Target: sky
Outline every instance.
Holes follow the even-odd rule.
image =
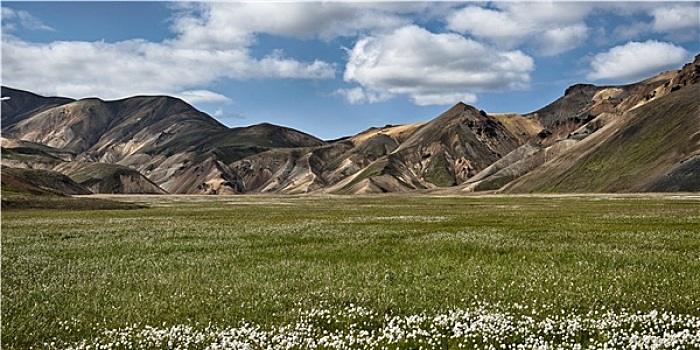
[[[2,1],[2,84],[44,95],[78,98],[95,97],[111,100],[140,95],[167,95],[179,97],[232,128],[265,122],[290,127],[327,140],[356,134],[370,127],[430,121],[460,100],[490,113],[506,112],[527,113],[539,109],[562,95],[567,86],[581,82],[600,85],[632,83],[666,70],[678,69],[700,52],[700,2],[619,2],[507,1],[485,2],[316,1],[120,2],[26,2]]]

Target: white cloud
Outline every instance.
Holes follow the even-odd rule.
[[[203,103],[230,103],[233,101],[228,97],[223,95],[212,91],[206,90],[186,90],[172,95],[188,102],[192,104]]]
[[[677,30],[697,28],[700,24],[700,11],[697,4],[687,4],[668,6],[668,5],[652,9],[650,12],[653,18],[652,26],[654,31],[665,32]]]
[[[2,77],[6,84],[33,89],[38,92],[78,97],[98,95],[103,98],[119,98],[135,94],[175,94],[192,98],[191,102],[207,100],[224,100],[223,96],[219,95],[185,94],[180,92],[203,86],[222,78],[240,79],[263,78],[287,78],[320,79],[332,78],[335,74],[335,66],[321,61],[306,63],[278,56],[269,56],[259,60],[250,57],[245,49],[215,50],[203,50],[174,47],[168,43],[154,43],[138,40],[113,43],[97,42],[55,42],[48,44],[33,44],[10,38],[4,38],[2,55],[3,63]]]
[[[353,87],[355,88],[344,89],[340,89],[336,90],[335,94],[344,97],[350,104],[354,104],[373,103],[382,102],[390,99],[393,97],[391,93],[380,91],[374,91],[366,90],[361,87]]]
[[[666,4],[651,10],[650,14],[653,18],[651,25],[653,31],[665,34],[665,38],[669,40],[685,42],[693,42],[697,43],[700,33],[700,5],[696,2],[694,3],[688,3],[672,5]]]
[[[262,58],[251,57],[249,46],[254,33],[227,29],[227,38],[238,37],[242,40],[229,40],[226,45],[214,49],[205,45],[187,45],[187,41],[197,37],[216,37],[212,31],[219,29],[215,24],[223,18],[216,16],[201,18],[181,15],[176,20],[177,36],[162,42],[151,42],[143,40],[130,40],[112,43],[100,42],[60,41],[49,43],[28,43],[10,35],[2,37],[2,83],[44,94],[69,96],[78,98],[91,96],[112,99],[141,94],[166,94],[179,96],[191,103],[206,102],[229,102],[230,98],[202,88],[213,82],[224,79],[287,78],[296,79],[329,79],[335,77],[336,65],[321,61],[303,62],[287,57],[276,51]],[[16,12],[3,8],[3,17],[20,17]],[[218,13],[213,3],[211,9],[201,8],[212,13]]]
[[[588,3],[568,2],[502,2],[494,4],[496,8],[485,8],[478,6],[468,6],[456,11],[447,18],[447,28],[456,32],[468,34],[478,38],[487,40],[503,48],[509,49],[524,45],[531,45],[540,54],[546,56],[553,56],[575,48],[582,44],[588,37],[588,28],[584,21],[586,17],[593,9],[593,5]]]
[[[303,63],[292,59],[288,59],[284,57],[282,52],[278,50],[258,61],[260,71],[257,71],[263,76],[289,78],[314,79],[326,79],[335,77],[335,65],[318,60],[311,63]]]
[[[476,103],[477,99],[476,95],[472,93],[448,93],[444,94],[436,93],[432,94],[429,93],[425,94],[418,94],[411,96],[414,103],[419,106],[436,105],[451,105],[461,101],[462,102],[470,104]]]
[[[20,10],[16,10],[6,7],[2,7],[2,27],[3,31],[10,31],[15,30],[19,26],[26,29],[32,30],[55,31],[55,29],[46,25],[39,19],[33,16],[28,12]]]
[[[632,42],[619,46],[614,47],[607,51],[594,56],[591,65],[591,71],[586,77],[592,80],[622,80],[628,82],[648,77],[666,70],[677,69],[685,62],[690,59],[690,53],[683,48],[670,43],[651,40],[644,42]]]
[[[231,100],[226,96],[204,89],[209,83],[223,79],[287,78],[292,79],[330,79],[335,77],[336,65],[320,60],[303,62],[274,51],[261,58],[251,57],[251,47],[256,44],[256,35],[261,33],[296,38],[330,40],[337,37],[381,33],[410,23],[409,14],[430,13],[435,6],[419,3],[283,2],[210,2],[192,3],[178,2],[169,5],[175,12],[171,22],[173,37],[160,42],[133,40],[114,43],[69,41],[46,44],[29,43],[9,36],[3,36],[3,65],[2,78],[5,83],[43,93],[75,97],[96,96],[111,99],[137,94],[170,94],[179,96],[193,103]],[[33,18],[27,13],[23,14],[3,7],[3,23],[11,23],[5,19]],[[384,97],[367,94],[366,99],[375,100]]]
[[[352,89],[346,90],[344,94],[350,103],[373,102],[398,95],[407,95],[417,104],[446,104],[458,102],[462,98],[474,103],[476,92],[526,88],[530,81],[530,72],[535,68],[532,58],[519,51],[510,51],[500,52],[480,43],[455,34],[435,34],[411,24],[386,35],[370,37],[359,40],[352,49],[348,50],[348,61],[344,75],[344,81],[351,83],[358,83],[363,90]]]
[[[528,23],[521,23],[517,21],[508,13],[503,11],[487,9],[477,6],[468,6],[452,14],[447,20],[448,28],[457,32],[464,33],[470,33],[476,37],[488,39],[503,46],[510,47],[514,47],[524,40],[536,28]]]
[[[605,9],[611,12],[613,11],[631,16],[642,14],[651,18],[651,22],[646,19],[625,24],[621,24],[614,29],[612,39],[621,41],[641,38],[652,33],[662,35],[667,41],[682,42],[697,42],[700,29],[700,5],[696,2],[644,2],[640,3],[634,2],[614,3]]]
[[[546,56],[550,56],[565,52],[575,48],[585,41],[588,35],[588,27],[580,23],[574,25],[551,28],[544,31],[538,39],[541,44],[540,47],[541,53]]]
[[[195,4],[185,3],[175,5],[179,12],[172,29],[181,34],[179,40],[181,46],[209,48],[225,48],[234,45],[250,45],[254,40],[254,33],[264,33],[273,35],[306,39],[317,38],[328,40],[343,36],[355,36],[359,34],[393,29],[408,24],[411,19],[405,18],[402,14],[426,10],[426,6],[417,4],[401,4],[334,2],[208,2]]]

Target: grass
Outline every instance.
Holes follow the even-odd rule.
[[[2,211],[2,349],[59,348],[89,348],[104,343],[116,348],[175,348],[167,341],[190,339],[185,348],[206,348],[185,335],[199,334],[201,342],[243,334],[277,341],[296,334],[320,342],[324,334],[356,336],[364,329],[372,341],[353,347],[428,348],[484,348],[501,343],[526,344],[531,341],[570,342],[590,346],[607,342],[606,327],[660,337],[687,329],[691,337],[685,348],[700,344],[700,199],[696,196],[457,197],[393,196],[368,197],[123,197],[149,207],[141,210],[76,211]],[[567,338],[545,326],[554,319],[563,331],[575,321],[582,325]],[[462,325],[484,325],[475,338],[457,338]],[[337,348],[311,342],[295,348]],[[398,329],[399,343],[387,341],[392,329]],[[497,324],[507,325],[492,335]]]

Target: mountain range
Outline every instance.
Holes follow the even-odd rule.
[[[618,86],[572,85],[559,99],[529,114],[492,114],[460,102],[432,120],[415,124],[372,127],[354,136],[328,141],[293,129],[267,124],[229,128],[180,99],[164,96],[138,96],[110,102],[94,98],[76,100],[62,97],[49,97],[2,86],[2,191],[27,190],[69,194],[104,193],[174,194],[240,194],[249,193],[300,194],[314,193],[355,194],[414,191],[455,194],[483,191],[513,193],[700,191],[700,55],[681,69],[664,73],[633,84]]]

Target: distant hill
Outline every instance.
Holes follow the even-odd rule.
[[[78,100],[52,97],[48,98],[20,90],[2,87],[2,96],[10,98],[2,101],[3,164],[12,167],[55,169],[72,176],[82,177],[83,173],[73,171],[77,164],[100,164],[100,171],[92,171],[91,188],[96,192],[122,193],[126,189],[140,193],[180,192],[180,182],[193,185],[182,193],[207,193],[203,184],[207,179],[191,176],[188,169],[212,160],[231,162],[272,148],[285,147],[317,146],[325,144],[321,139],[290,129],[267,124],[230,129],[181,100],[164,96],[142,96],[113,101],[105,101],[94,98]],[[107,163],[119,167],[123,184],[115,187],[114,171],[105,171]],[[144,175],[142,180],[133,173],[124,175],[127,168]],[[151,181],[158,189],[148,185]],[[100,180],[93,176],[104,176]],[[64,162],[72,162],[69,167]],[[93,185],[99,181],[102,185]]]
[[[136,170],[121,165],[95,162],[66,162],[54,168],[66,174],[93,193],[128,194],[166,194],[167,192],[151,181]]]
[[[3,196],[15,193],[37,195],[84,195],[92,193],[87,188],[77,183],[65,175],[55,171],[34,169],[7,168],[3,168],[1,181],[2,185]]]
[[[92,210],[137,209],[142,207],[134,204],[101,199],[80,197],[75,199],[72,195],[83,195],[91,193],[88,189],[75,182],[68,177],[55,171],[36,169],[2,168],[2,175],[0,179],[1,199],[1,210],[55,209],[60,210]]]
[[[58,171],[93,193],[144,193],[211,194],[268,193],[293,194],[316,193],[358,194],[420,190],[455,194],[475,191],[540,192],[700,191],[700,55],[678,71],[665,72],[634,84],[619,86],[572,85],[559,99],[529,114],[490,114],[462,103],[457,104],[432,120],[417,124],[371,127],[360,134],[332,141],[325,141],[294,129],[268,124],[237,128],[228,128],[180,99],[164,96],[142,96],[113,101],[43,97],[29,92],[3,87],[2,116],[2,164],[7,167]]]

